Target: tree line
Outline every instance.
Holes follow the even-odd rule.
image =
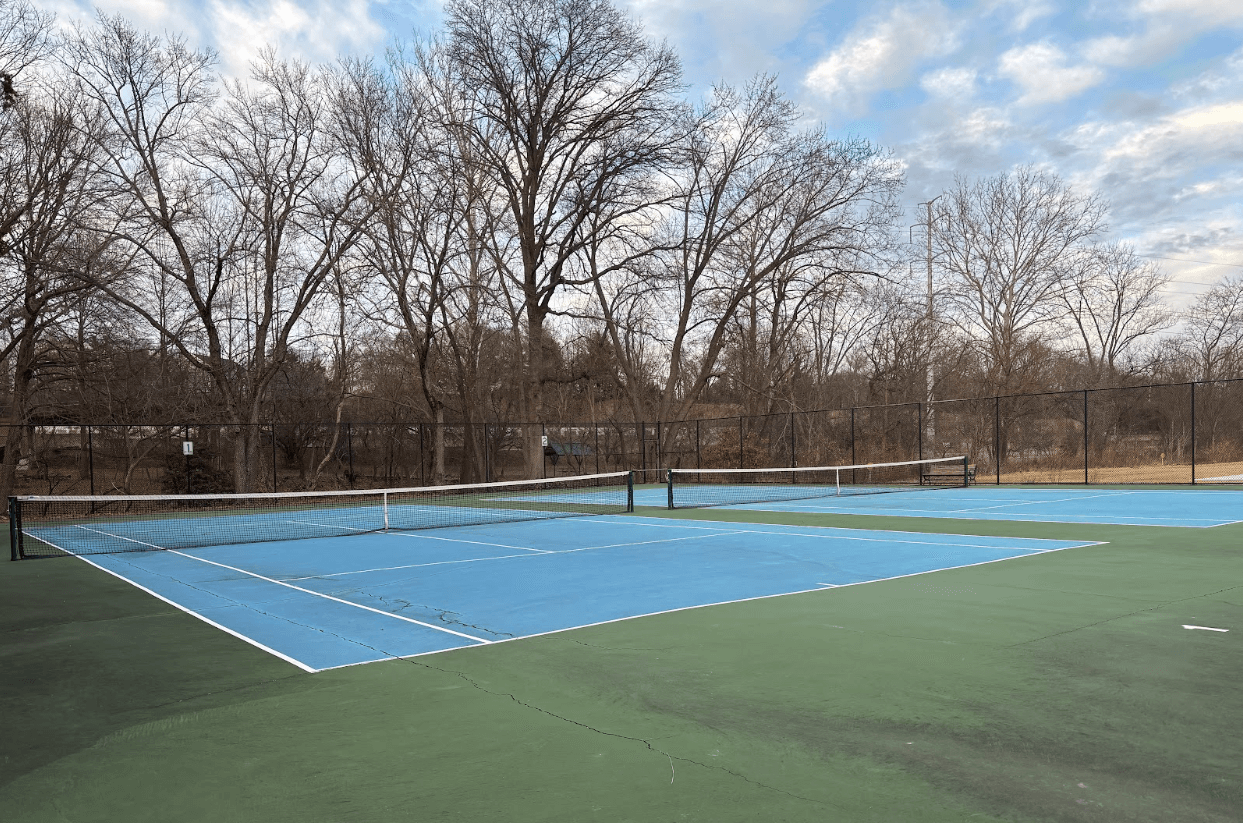
[[[1181,379],[1211,379],[1243,375],[1243,279],[1228,279],[1178,314],[1162,298],[1168,277],[1126,245],[1106,242],[1106,201],[1033,166],[978,181],[963,178],[921,210],[916,237],[900,207],[903,165],[879,145],[810,125],[769,75],[688,98],[677,55],[607,0],[449,0],[442,32],[371,57],[348,56],[318,67],[262,50],[245,79],[221,76],[214,54],[107,14],[64,28],[28,0],[0,0],[0,147],[0,293],[8,423],[0,491],[12,488],[27,424],[40,421],[123,423],[215,422],[232,426],[232,483],[239,492],[257,487],[261,422],[524,423],[523,448],[531,477],[542,471],[541,421],[667,420]],[[464,476],[480,456],[463,455]]]

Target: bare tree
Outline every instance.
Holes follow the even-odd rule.
[[[31,396],[38,378],[46,378],[65,360],[52,346],[58,325],[65,322],[85,285],[80,275],[102,251],[90,224],[102,197],[96,163],[99,113],[79,95],[71,82],[45,86],[38,97],[25,97],[2,115],[9,124],[6,174],[21,192],[16,199],[26,204],[10,213],[3,253],[0,257],[0,316],[4,321],[5,338],[0,346],[0,362],[12,357],[13,382],[0,485],[0,497],[12,491],[21,436],[29,419]]]
[[[646,41],[638,26],[607,0],[453,0],[445,6],[449,51],[459,67],[461,81],[472,106],[451,124],[468,142],[472,159],[498,187],[517,245],[518,269],[511,272],[525,335],[524,416],[532,424],[540,418],[544,366],[542,358],[546,319],[558,309],[555,300],[565,288],[580,284],[569,264],[589,240],[590,217],[606,204],[611,188],[629,178],[646,176],[662,160],[670,140],[668,127],[680,78],[680,63],[669,48]],[[538,426],[529,426],[525,441],[528,474],[538,476],[544,464]]]
[[[3,160],[0,164],[0,258],[7,253],[9,235],[15,225],[44,193],[42,185],[53,185],[53,180],[39,184],[26,173],[19,154],[25,145],[25,139],[21,132],[28,127],[27,119],[40,105],[37,99],[24,109],[20,107],[21,101],[30,97],[22,87],[20,76],[50,53],[53,47],[52,36],[54,17],[37,9],[25,0],[0,0],[0,149]]]
[[[1137,257],[1131,247],[1122,244],[1095,245],[1083,251],[1081,264],[1072,271],[1068,286],[1059,293],[1066,308],[1066,316],[1089,370],[1089,379],[1096,385],[1116,374],[1120,362],[1136,343],[1170,327],[1175,316],[1163,302],[1161,290],[1169,281],[1156,264]]]
[[[253,84],[231,83],[223,107],[217,110],[211,53],[189,51],[180,40],[142,35],[120,18],[101,16],[96,29],[79,29],[71,44],[71,68],[110,115],[113,136],[107,143],[109,173],[124,204],[113,241],[132,250],[138,271],[148,271],[161,287],[145,288],[132,278],[128,290],[109,286],[109,294],[138,313],[193,365],[212,376],[227,422],[234,425],[233,483],[239,492],[253,489],[258,478],[258,427],[266,390],[327,278],[361,232],[366,205],[361,181],[368,173],[341,160],[329,128],[330,117],[320,78],[304,65],[279,62],[268,52],[255,67]],[[173,299],[155,301],[172,285]]]
[[[1243,275],[1234,275],[1226,278],[1196,299],[1183,319],[1182,328],[1171,342],[1178,359],[1184,362],[1193,380],[1208,381],[1243,377]]]
[[[629,282],[611,293],[644,295],[647,316],[668,319],[642,328],[663,341],[667,358],[655,418],[668,421],[686,419],[710,382],[720,377],[719,361],[735,322],[750,300],[757,310],[764,300],[759,290],[767,283],[769,306],[798,318],[822,299],[834,299],[831,283],[842,278],[872,273],[876,263],[872,251],[881,245],[894,214],[893,198],[902,180],[896,168],[877,150],[862,141],[834,141],[820,131],[794,132],[797,112],[780,94],[771,78],[759,77],[742,93],[722,86],[698,117],[699,122],[682,149],[664,222],[646,266],[634,265]],[[625,354],[643,349],[621,340],[622,325],[605,292],[598,290],[602,311],[629,383],[638,385],[638,369]]]
[[[1061,296],[1071,287],[1079,248],[1103,228],[1104,204],[1094,195],[1076,193],[1053,174],[1026,167],[971,184],[962,179],[939,200],[931,228],[934,251],[947,278],[941,297],[943,311],[938,313],[959,327],[982,361],[992,393],[1011,393],[1033,387],[1025,383],[1024,364],[1038,364],[1039,358],[1030,358],[1034,344],[1052,333],[1051,322],[1064,307]]]

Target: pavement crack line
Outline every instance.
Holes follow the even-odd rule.
[[[1239,589],[1241,586],[1230,586],[1215,591],[1162,602],[1155,605],[1067,629],[1005,646],[1002,648],[1012,648],[1038,642],[1072,633],[1143,613],[1157,611],[1172,605],[1210,597]]]
[[[843,810],[843,808],[829,802],[800,795],[760,781],[754,780],[741,773],[722,766],[703,762],[681,756],[677,756],[654,745],[646,739],[604,730],[522,700],[512,693],[497,691],[486,688],[463,672],[434,666],[418,660],[407,660],[407,662],[429,669],[458,677],[477,690],[490,695],[507,698],[522,707],[536,711],[558,720],[600,735],[643,744],[647,750],[664,755],[670,760],[671,764],[675,761],[697,766],[709,770],[720,771],[757,787],[784,795],[801,801]]]

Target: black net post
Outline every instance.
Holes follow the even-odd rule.
[[[20,523],[20,506],[16,497],[8,497],[8,512],[11,547],[11,560],[16,561],[21,558],[20,543],[21,528]]]
[[[634,511],[634,471],[629,471],[626,476],[627,494],[626,512],[631,513]]]

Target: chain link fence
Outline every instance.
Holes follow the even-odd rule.
[[[640,482],[660,482],[665,468],[754,468],[881,463],[964,454],[974,463],[976,483],[1181,484],[1243,483],[1243,380],[1235,380],[1033,394],[671,422],[540,424],[545,478],[634,469]],[[15,464],[17,494],[123,494],[228,492],[236,487],[237,454],[249,445],[251,490],[366,489],[519,479],[527,475],[523,425],[494,423],[463,425],[345,423],[324,425],[276,422],[247,427],[211,424],[143,425],[101,424],[33,424],[21,427]]]

